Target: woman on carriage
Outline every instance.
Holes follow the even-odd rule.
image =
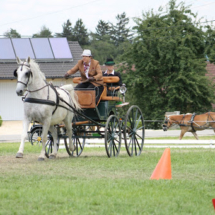
[[[91,51],[86,49],[87,50],[84,50],[81,56],[82,56],[82,59],[78,61],[78,62],[72,69],[68,70],[66,74],[64,76],[67,80],[71,74],[75,74],[78,71],[80,71],[81,75],[81,83],[76,86],[75,88],[96,88],[96,105],[99,100],[104,88],[103,86],[103,82],[102,73],[99,62],[98,61],[93,59],[92,56]]]

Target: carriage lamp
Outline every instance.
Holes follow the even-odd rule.
[[[123,102],[125,102],[125,94],[127,90],[127,87],[126,89],[125,84],[122,84],[121,88],[120,86],[120,93],[122,94],[123,98]]]
[[[125,95],[126,90],[127,92],[127,87],[126,89],[125,84],[122,84],[121,88],[120,86],[120,93],[123,95]]]

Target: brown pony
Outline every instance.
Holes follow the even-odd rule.
[[[203,130],[209,128],[213,128],[215,133],[215,112],[206,112],[208,113],[200,114],[201,115],[191,114],[175,115],[165,116],[165,118],[163,126],[163,131],[167,131],[172,125],[176,125],[176,124],[180,126],[181,131],[179,139],[181,140],[186,132],[191,132],[198,141],[198,135],[197,137],[196,131]]]

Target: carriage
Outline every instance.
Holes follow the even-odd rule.
[[[70,156],[79,157],[83,151],[87,139],[104,138],[104,141],[107,157],[115,157],[119,155],[122,142],[124,142],[128,156],[137,156],[141,154],[143,148],[145,135],[144,124],[144,119],[141,111],[138,106],[134,105],[129,108],[124,116],[119,116],[119,109],[126,107],[129,103],[125,101],[125,95],[126,89],[125,85],[119,88],[111,86],[119,81],[119,77],[111,77],[103,77],[103,82],[109,86],[104,86],[104,90],[97,105],[95,102],[96,94],[95,89],[76,89],[76,91],[80,105],[81,105],[82,111],[76,114],[76,115],[73,119],[72,125],[73,129],[73,134],[72,139],[75,146],[75,151],[72,152],[69,150],[65,126],[60,124],[56,126],[58,134],[58,143],[62,138],[63,140],[67,151]],[[52,152],[53,139],[50,133],[46,146],[46,157]],[[80,78],[74,78],[72,82],[77,83],[81,82]]]
[[[17,80],[17,87],[16,89],[17,95],[23,95],[23,91],[27,88],[28,94],[24,101],[25,116],[23,133],[20,147],[16,157],[23,157],[24,144],[24,140],[27,134],[27,127],[34,116],[44,122],[42,127],[37,125],[32,132],[32,135],[40,132],[42,139],[37,139],[43,143],[43,148],[40,156],[37,160],[44,160],[44,156],[51,158],[55,158],[58,150],[60,141],[63,140],[65,145],[66,150],[70,156],[79,157],[83,151],[87,139],[104,138],[105,149],[108,157],[116,157],[120,154],[121,143],[125,144],[126,150],[129,156],[137,156],[141,154],[144,143],[145,132],[144,119],[141,111],[139,107],[135,105],[131,106],[126,112],[129,102],[125,102],[125,95],[126,89],[125,85],[118,87],[114,87],[114,83],[119,83],[119,77],[115,76],[109,77],[103,77],[104,89],[96,105],[96,89],[74,89],[71,84],[66,90],[65,86],[59,87],[55,87],[51,84],[46,82],[44,74],[40,70],[37,64],[29,58],[25,63],[21,61],[17,57],[17,63],[21,66],[13,72]],[[73,82],[77,84],[81,81],[81,78],[74,78]],[[59,124],[55,122],[61,122],[63,120],[64,124]],[[92,127],[97,129],[91,129]]]

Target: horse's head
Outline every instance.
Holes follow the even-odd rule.
[[[21,61],[17,56],[17,64],[19,65],[17,69],[14,72],[14,76],[17,77],[17,83],[16,92],[18,96],[23,96],[24,93],[29,83],[31,83],[33,75],[31,70],[30,63],[31,60],[29,56],[26,61]]]
[[[164,124],[162,125],[163,129],[163,131],[167,131],[168,129],[172,124],[169,116],[165,115]]]

